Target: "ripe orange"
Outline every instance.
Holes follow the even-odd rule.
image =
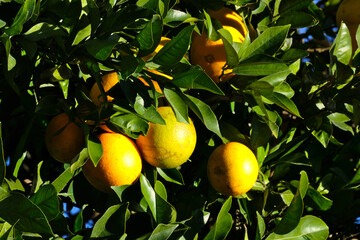
[[[208,179],[215,190],[227,196],[237,196],[248,192],[254,185],[257,179],[259,171],[258,161],[252,151],[246,145],[236,142],[229,142],[229,143],[218,146],[211,154],[208,161],[207,170]]]
[[[340,26],[342,20],[345,24],[346,24],[349,30],[351,36],[353,52],[357,49],[356,33],[358,26],[360,23],[360,14],[359,16],[360,8],[360,1],[358,0],[343,0],[339,6],[337,11],[336,16],[337,25]]]
[[[105,93],[111,89],[117,82],[118,84],[118,76],[116,72],[112,72],[107,74],[102,77],[102,83]],[[101,96],[101,92],[99,87],[97,83],[96,84],[95,82],[90,91],[90,98],[96,106],[100,106],[103,103],[105,103],[105,99]],[[114,99],[110,96],[107,96],[107,102],[110,102]]]
[[[214,82],[218,83],[222,80],[227,80],[233,75],[231,70],[229,69],[224,72],[225,76],[222,76],[224,68],[226,64],[226,53],[223,41],[220,39],[215,41],[209,40],[207,34],[203,31],[201,35],[195,32],[193,33],[191,46],[190,51],[190,60],[193,65],[197,65],[201,66],[204,70]],[[224,7],[219,10],[215,11],[210,10],[209,15],[213,18],[218,20],[223,26],[223,28],[230,32],[232,36],[234,42],[242,43],[243,42],[248,31],[245,25],[242,17],[234,11],[228,8]]]
[[[45,137],[45,143],[49,153],[55,159],[60,162],[65,163],[70,163],[73,158],[81,151],[85,144],[85,138],[83,130],[75,123],[71,121],[66,113],[61,113],[52,118],[48,124],[46,128]]]
[[[142,168],[142,163],[139,151],[134,142],[124,135],[116,133],[103,133],[98,136],[103,148],[103,154],[96,167],[90,159],[86,161],[82,169],[85,177],[97,190],[104,192],[111,192],[112,190],[110,186],[130,185],[137,181],[140,175]]]
[[[149,60],[151,58],[155,56],[167,43],[171,41],[171,39],[166,37],[162,36],[159,44],[154,51],[150,54],[146,56],[142,57],[142,58],[145,62]]]
[[[140,136],[136,141],[137,146],[138,146],[143,158],[151,165],[157,167],[164,169],[175,168],[187,161],[195,149],[196,141],[196,131],[193,123],[191,119],[189,119],[189,124],[181,123],[176,120],[176,117],[171,107],[166,106],[158,108],[158,111],[167,124],[165,125],[150,123],[150,127],[146,136]]]
[[[161,76],[166,78],[170,80],[172,80],[172,77],[163,73],[160,72],[156,70],[151,69],[147,69],[147,71],[148,71]],[[153,84],[156,91],[162,94],[163,94],[163,93],[157,81],[155,80],[151,80]],[[149,83],[147,83],[145,79],[140,77],[138,79],[142,82],[143,82],[144,85],[149,87],[150,86]]]

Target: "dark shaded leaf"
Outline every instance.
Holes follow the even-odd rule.
[[[38,207],[22,194],[16,192],[12,192],[5,196],[1,194],[0,205],[0,217],[11,224],[16,224],[16,228],[21,231],[44,234],[49,236],[53,234],[52,230],[48,221],[46,217],[39,207]]]
[[[193,67],[188,71],[175,75],[174,79],[172,81],[173,84],[181,88],[194,89],[201,89],[206,90],[215,94],[224,95],[224,94],[221,89],[217,86],[199,66],[194,66],[196,67]]]
[[[165,66],[169,66],[173,65],[181,60],[185,54],[187,52],[190,41],[191,36],[195,26],[193,25],[194,26],[189,26],[180,31],[173,39],[169,42],[155,55],[153,59],[154,63]]]
[[[40,187],[38,191],[30,197],[30,200],[39,207],[46,216],[49,221],[53,220],[60,212],[59,209],[60,204],[57,196],[57,192],[55,188],[52,184],[48,184]]]

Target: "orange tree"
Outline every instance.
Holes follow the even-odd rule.
[[[340,0],[232,0],[132,0],[110,1],[81,0],[7,0],[0,2],[0,111],[1,128],[0,173],[0,239],[225,239],[345,239],[357,236],[360,230],[356,220],[360,215],[359,189],[360,179],[360,145],[359,124],[360,120],[359,53],[356,46],[359,37],[352,39],[346,24],[335,20]],[[196,129],[197,136],[196,147],[189,160],[177,168],[161,169],[142,161],[142,169],[137,181],[132,185],[112,186],[112,193],[103,193],[92,187],[83,175],[82,166],[88,161],[98,164],[103,152],[102,145],[97,137],[101,132],[110,131],[125,135],[134,141],[149,131],[149,124],[165,124],[157,108],[170,105],[179,122],[187,123],[190,116]],[[238,196],[226,196],[215,191],[207,177],[207,162],[214,149],[226,142],[241,142],[255,154],[260,170],[256,182],[250,191]],[[77,124],[84,131],[83,148],[69,163],[59,163],[49,153],[45,144],[45,129],[51,118],[60,113],[66,113],[72,124]],[[192,36],[204,32],[212,42],[220,43],[227,54],[223,68],[231,77],[212,80],[202,66],[191,64],[190,48],[198,48],[196,52],[202,53],[202,45],[192,46]],[[208,13],[227,7],[240,15],[247,32],[239,41],[233,41],[232,34],[237,31],[224,27],[227,23]],[[102,77],[111,71],[117,74],[118,82],[105,92],[102,86]],[[111,99],[95,105],[90,96],[90,90],[94,84],[98,85],[102,99]],[[155,53],[162,36],[171,39]],[[203,61],[208,63],[218,56],[215,51]],[[359,12],[355,6],[346,11]]]

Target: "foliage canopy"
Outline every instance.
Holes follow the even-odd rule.
[[[342,23],[338,29],[335,14],[340,0],[325,0],[314,2],[310,0],[121,0],[117,1],[73,0],[6,0],[0,2],[0,116],[1,126],[0,173],[0,239],[56,238],[79,239],[95,238],[110,239],[307,239],[332,239],[354,236],[360,231],[354,222],[360,215],[360,145],[359,125],[360,121],[359,50],[352,51],[351,38],[346,25]],[[95,164],[101,156],[101,146],[96,139],[94,126],[85,123],[91,121],[97,123],[109,117],[108,126],[134,139],[148,132],[148,122],[162,123],[163,120],[156,110],[164,101],[174,109],[178,121],[185,122],[191,116],[197,129],[198,143],[190,160],[178,169],[163,170],[145,165],[138,182],[130,186],[113,187],[114,193],[109,195],[98,192],[84,178],[80,168],[89,156]],[[228,66],[233,67],[236,75],[230,81],[215,84],[200,67],[191,65],[188,56],[192,33],[205,28],[212,39],[226,38],[226,31],[208,16],[208,9],[218,9],[224,5],[239,12],[245,19],[249,33],[242,44],[225,43]],[[257,156],[261,172],[251,191],[238,197],[224,197],[211,188],[206,176],[207,159],[216,146],[228,141],[237,141],[248,145]],[[44,145],[45,128],[50,119],[60,112],[79,117],[86,136],[87,146],[71,164],[61,164],[50,157]],[[120,81],[108,92],[115,100],[98,108],[89,100],[89,90],[95,82],[100,85],[102,74],[116,70]],[[162,35],[172,40],[152,58],[145,62],[142,58],[152,53],[160,41]],[[151,79],[155,79],[161,87],[163,95],[156,92]],[[137,77],[143,77],[151,87],[146,87]],[[75,214],[71,209],[80,209]]]

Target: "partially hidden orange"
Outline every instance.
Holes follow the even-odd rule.
[[[207,173],[210,183],[215,190],[227,196],[238,196],[247,192],[252,188],[256,181],[259,173],[259,166],[255,154],[245,145],[238,142],[230,142],[219,146],[213,151],[208,160],[207,169]]]
[[[102,144],[103,154],[96,167],[90,159],[88,159],[82,168],[85,177],[94,187],[100,191],[108,193],[112,191],[111,186],[115,186],[130,185],[136,182],[139,177],[142,170],[142,161],[137,147],[131,139],[124,135],[117,133],[103,133],[97,136]]]
[[[135,141],[138,147],[144,160],[153,166],[165,169],[175,168],[186,162],[192,154],[195,148],[197,136],[195,127],[191,119],[189,119],[189,124],[178,122],[172,108],[168,106],[158,107],[159,113],[166,123],[165,125],[150,123],[149,125],[149,129],[146,136],[141,136]]]
[[[111,102],[113,99],[112,97],[107,95],[107,99],[105,100],[101,94],[101,92],[98,84],[96,83],[95,82],[90,91],[90,98],[96,106],[100,106],[103,103],[107,102]],[[102,80],[102,86],[104,90],[105,94],[106,93],[120,80],[118,80],[118,76],[116,72],[113,72],[103,75]]]
[[[214,82],[218,83],[223,80],[225,81],[229,79],[234,75],[231,69],[223,70],[226,66],[227,56],[222,38],[216,41],[209,40],[207,34],[204,30],[200,36],[198,33],[194,32],[192,36],[192,41],[190,51],[190,61],[192,65],[200,65]],[[210,9],[208,12],[211,17],[219,21],[222,25],[232,36],[233,42],[241,43],[243,42],[248,31],[242,17],[236,12],[228,8],[224,7],[216,11]]]
[[[338,26],[340,26],[341,22],[343,21],[346,25],[350,33],[352,42],[352,47],[353,53],[355,52],[358,47],[358,46],[356,38],[356,34],[358,27],[360,23],[360,1],[358,0],[343,0],[339,6],[336,15],[336,21]]]
[[[75,122],[71,121],[66,113],[60,113],[50,120],[46,128],[45,137],[45,144],[47,148],[49,153],[53,158],[62,163],[70,163],[80,152],[85,144],[85,137],[82,128],[78,126]]]

